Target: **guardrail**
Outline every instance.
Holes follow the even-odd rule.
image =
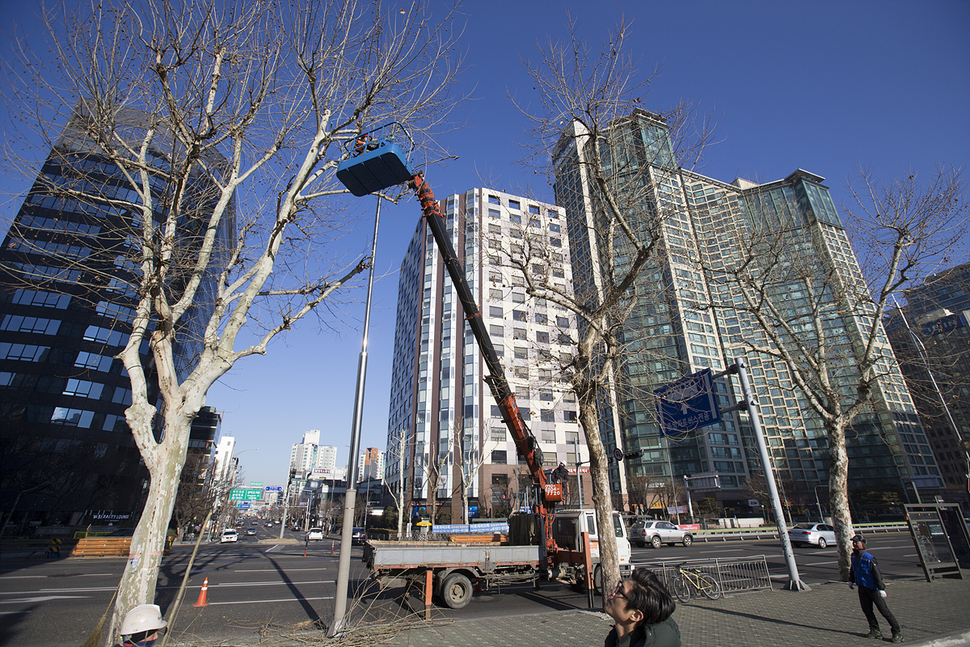
[[[754,540],[778,538],[777,528],[773,527],[766,528],[740,529],[702,530],[692,532],[694,542],[702,541],[708,543],[713,541]],[[881,524],[877,525],[857,524],[853,526],[855,531],[873,534],[884,532],[893,532],[908,531],[908,525],[904,524]]]
[[[673,591],[673,582],[678,574],[678,565],[683,565],[714,577],[720,585],[723,592],[727,593],[765,589],[772,589],[767,563],[764,555],[747,558],[717,559],[711,560],[677,560],[673,562],[664,561],[650,562],[634,565],[636,569],[645,568],[654,571],[663,581],[669,590]]]

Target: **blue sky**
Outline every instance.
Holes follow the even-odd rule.
[[[633,21],[635,35],[629,51],[645,76],[662,63],[661,75],[652,82],[645,109],[662,111],[687,98],[720,119],[719,143],[708,151],[703,174],[729,183],[737,176],[760,181],[776,180],[799,168],[824,176],[837,202],[848,199],[844,181],[862,165],[884,179],[916,170],[928,177],[940,162],[966,168],[970,162],[970,3],[965,0],[800,2],[772,1],[509,2],[479,0],[463,5],[465,69],[460,82],[475,98],[462,104],[454,118],[464,126],[441,137],[441,143],[459,159],[425,171],[439,198],[489,183],[496,188],[515,192],[526,185],[537,198],[552,201],[549,179],[517,164],[529,142],[527,124],[506,95],[528,104],[536,96],[521,60],[537,61],[536,41],[564,39],[567,11],[582,28],[582,34],[596,49],[622,16]],[[237,436],[237,451],[251,450],[239,459],[248,479],[276,484],[284,479],[290,448],[308,429],[322,429],[322,442],[339,447],[339,463],[347,460],[364,294],[345,310],[346,326],[336,332],[322,331],[310,320],[272,345],[267,355],[241,361],[209,394],[208,402],[224,413],[223,433]],[[398,268],[420,213],[414,200],[383,210],[377,265],[381,277],[376,286],[372,318],[362,446],[385,447]],[[29,27],[30,3],[0,0],[0,10]],[[363,253],[372,234],[368,217],[348,239],[347,248]],[[0,191],[20,193],[27,187],[23,180],[0,176]],[[14,208],[4,199],[0,208]]]

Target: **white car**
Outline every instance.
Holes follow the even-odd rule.
[[[822,523],[816,523],[814,524],[799,524],[788,530],[788,535],[791,542],[794,546],[811,545],[815,545],[823,549],[830,545],[835,545],[836,541],[835,530],[833,526]]]
[[[307,535],[307,540],[322,541],[324,538],[322,528],[318,527],[313,527],[308,530]]]
[[[222,532],[220,543],[234,543],[238,541],[238,532],[234,529],[227,529]]]
[[[642,547],[649,543],[654,548],[659,548],[664,544],[675,544],[680,543],[686,547],[692,544],[692,536],[690,532],[680,529],[671,522],[655,520],[644,520],[636,523],[630,529],[631,541]]]

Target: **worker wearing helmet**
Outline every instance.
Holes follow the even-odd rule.
[[[159,606],[151,604],[144,604],[136,607],[129,611],[122,624],[120,632],[123,638],[122,647],[153,647],[156,641],[167,625],[167,621],[163,620]]]

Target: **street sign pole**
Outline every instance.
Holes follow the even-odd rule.
[[[743,406],[748,413],[761,458],[772,505],[775,514],[779,537],[781,541],[789,575],[789,581],[786,588],[793,591],[811,590],[800,579],[785,521],[784,516],[775,481],[771,463],[762,431],[756,400],[751,389],[748,378],[745,359],[741,357],[735,359],[737,372],[743,395]]]

